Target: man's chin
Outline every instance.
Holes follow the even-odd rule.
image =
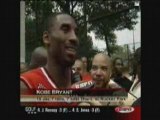
[[[75,63],[73,62],[67,62],[66,66],[69,67],[70,67]]]
[[[65,64],[63,65],[69,67],[73,65],[75,61],[75,58],[64,55],[64,60],[61,61],[63,61],[62,64]]]
[[[73,65],[75,61],[76,60],[66,60],[66,66],[69,67]]]
[[[95,88],[103,88],[103,83],[99,81],[95,81]]]

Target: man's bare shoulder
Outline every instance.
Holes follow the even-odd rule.
[[[26,93],[29,89],[25,83],[21,80],[20,81],[20,94],[22,94]]]
[[[28,89],[27,85],[21,80],[20,81],[20,88],[23,89]]]
[[[111,79],[110,80],[108,84],[110,88],[123,88]]]

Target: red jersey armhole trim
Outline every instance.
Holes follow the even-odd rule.
[[[45,69],[42,67],[40,68],[42,72],[46,78],[47,80],[53,88],[57,88],[56,84],[52,81]]]
[[[21,76],[20,77],[21,81],[25,82],[23,83],[26,84],[28,88],[32,89],[32,87],[29,83],[25,77]]]

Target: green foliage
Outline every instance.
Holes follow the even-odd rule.
[[[30,59],[31,52],[34,48],[38,46],[43,45],[42,39],[43,27],[44,21],[49,14],[53,12],[65,12],[72,15],[76,20],[78,25],[79,30],[78,35],[80,42],[80,46],[78,51],[79,57],[84,56],[91,58],[99,51],[93,48],[93,46],[92,39],[88,36],[87,35],[87,30],[89,33],[92,29],[96,34],[96,38],[105,40],[107,47],[108,53],[109,51],[112,55],[117,49],[116,42],[116,37],[114,33],[115,30],[121,30],[125,28],[132,29],[133,27],[136,23],[135,19],[137,18],[137,9],[133,9],[129,10],[128,8],[132,8],[134,5],[134,1],[132,1],[128,2],[123,0],[121,1],[116,1],[112,0],[106,1],[72,1],[63,0],[59,1],[55,1],[47,0],[48,1],[40,0],[36,0],[32,1],[26,1],[26,40],[27,62],[30,62],[29,57]]]
[[[80,8],[81,10],[83,6],[82,2],[72,1],[64,1],[66,0],[60,1],[40,1],[34,0],[36,1],[26,1],[26,42],[27,55],[26,58],[28,63],[30,60],[31,53],[35,47],[42,45],[43,45],[42,41],[43,25],[44,21],[49,14],[53,12],[51,11],[58,12],[56,11],[61,12],[59,11],[65,12],[70,14],[77,19],[81,18],[82,16],[82,14],[77,10],[74,8],[77,6],[82,7]],[[90,57],[94,55],[95,53],[95,52],[92,47],[93,45],[92,40],[88,35],[88,37],[86,36],[87,30],[83,30],[87,27],[82,23],[84,23],[84,19],[78,21],[79,34],[80,46],[78,51],[79,55],[79,57],[83,56]],[[34,19],[31,19],[31,15],[32,17]]]
[[[55,5],[50,1],[39,1],[35,0],[33,1],[26,1],[26,22],[25,20],[26,26],[26,52],[27,50],[26,55],[26,62],[29,63],[30,61],[31,53],[35,47],[43,45],[42,39],[43,27],[44,21],[47,16],[52,12],[52,7]]]
[[[115,47],[114,45],[112,49],[114,49],[114,53],[112,54],[112,58],[120,57],[121,58],[124,60],[130,61],[132,58],[132,54],[129,48],[128,49],[128,45],[121,46],[119,45],[115,45]]]
[[[36,38],[36,29],[35,20],[32,19],[27,17],[25,23],[26,21],[26,36],[25,34],[26,38],[26,51],[27,49],[26,56],[26,62],[29,63],[32,50],[36,47],[36,44],[34,44],[38,42],[35,42]]]
[[[134,20],[138,17],[137,15],[138,9],[135,9],[134,5],[135,3],[135,1],[123,1],[125,0],[117,1],[112,0],[108,1],[87,1],[87,9],[89,18],[89,22],[91,25],[89,29],[89,30],[93,30],[96,34],[96,38],[103,39],[101,40],[105,40],[107,47],[107,51],[112,54],[114,53],[114,48],[112,51],[112,46],[109,44],[115,44],[115,40],[116,38],[114,32],[116,30],[122,30],[126,28],[130,30],[134,28],[133,27],[137,22]]]

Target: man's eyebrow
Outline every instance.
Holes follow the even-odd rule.
[[[70,24],[68,23],[64,23],[61,25],[61,29],[63,27],[70,27]]]
[[[92,65],[92,67],[97,67],[97,65]]]
[[[108,65],[104,65],[106,66],[100,66],[103,68],[108,68]]]
[[[96,66],[98,65],[92,64],[92,66]]]

